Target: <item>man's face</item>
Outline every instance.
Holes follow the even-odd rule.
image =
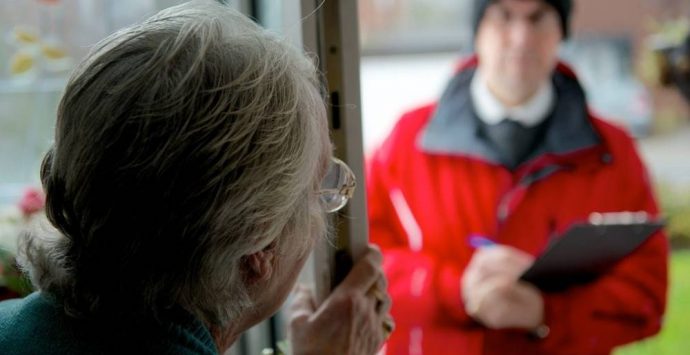
[[[562,37],[560,19],[554,8],[540,0],[499,0],[489,5],[480,23],[476,39],[476,45],[480,66],[490,88],[505,104],[518,105],[531,97],[551,74],[556,64],[558,50]]]

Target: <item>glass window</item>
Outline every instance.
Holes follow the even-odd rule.
[[[260,25],[269,30],[278,34],[278,35],[289,39],[295,46],[300,47],[302,43],[301,0],[253,0],[251,3],[252,9],[251,13],[254,15],[255,19]]]
[[[361,45],[363,54],[382,54],[461,50],[469,51],[471,39],[471,28],[472,0],[359,0],[359,14]]]
[[[179,0],[5,0],[0,3],[0,206],[15,202],[27,186],[38,185],[40,160],[51,143],[57,105],[69,74],[73,67],[87,52],[92,45],[117,29],[142,19],[160,9],[184,2]]]

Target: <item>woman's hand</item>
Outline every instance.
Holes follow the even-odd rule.
[[[293,304],[289,309],[289,336],[293,355],[312,354],[375,354],[381,347],[394,327],[389,313],[391,302],[386,290],[387,284],[381,268],[382,256],[377,248],[371,246],[369,251],[358,261],[345,279],[321,305],[316,307],[312,290],[301,286],[297,288]]]

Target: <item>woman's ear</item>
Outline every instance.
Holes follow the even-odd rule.
[[[252,254],[246,255],[244,258],[244,264],[246,269],[247,283],[252,284],[270,279],[274,271],[275,249],[272,244],[262,250]]]

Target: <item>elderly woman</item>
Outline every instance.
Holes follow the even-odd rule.
[[[47,197],[46,213],[53,227],[47,232],[25,236],[22,263],[39,291],[21,300],[0,303],[0,351],[4,354],[156,353],[213,354],[225,352],[243,331],[276,312],[288,295],[316,239],[326,237],[326,214],[343,206],[349,196],[340,196],[341,186],[353,184],[351,173],[343,163],[332,158],[324,107],[314,66],[303,54],[274,38],[234,10],[210,1],[195,1],[163,11],[143,23],[120,31],[101,42],[73,73],[59,106],[55,142],[42,163],[41,178]],[[305,290],[297,295],[289,328],[293,354],[375,354],[387,336],[389,302],[380,266],[381,254],[372,248],[354,267],[342,284],[319,307]]]

